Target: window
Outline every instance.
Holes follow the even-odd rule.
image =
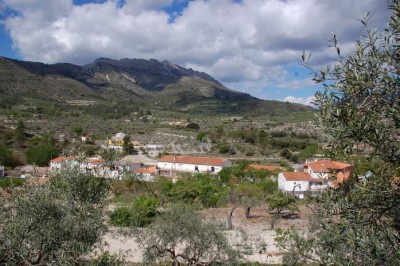
[[[215,167],[212,166],[211,168],[211,172],[215,172]]]
[[[198,166],[195,166],[195,171],[199,171]]]

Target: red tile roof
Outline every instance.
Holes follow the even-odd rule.
[[[143,168],[139,168],[134,171],[137,173],[145,173],[152,174],[156,173],[157,170],[155,166],[153,167]]]
[[[210,165],[215,166],[213,165],[222,166],[225,162],[226,160],[222,158],[199,157],[185,156],[184,156],[165,155],[161,159],[160,157],[160,162],[177,163],[187,164],[198,165]]]
[[[68,157],[60,156],[61,157],[57,157],[51,160],[50,162],[56,163],[60,163],[69,159]]]
[[[329,160],[319,160],[321,161],[312,162],[304,165],[312,169],[313,171],[318,172],[328,172],[332,170],[343,170],[343,169],[351,167],[351,164],[340,162]]]
[[[256,165],[248,165],[246,169],[262,170],[271,171],[280,170],[283,168],[276,166],[272,166]]]
[[[283,175],[287,182],[288,181],[312,181],[317,179],[313,179],[309,173],[305,172],[282,172]]]

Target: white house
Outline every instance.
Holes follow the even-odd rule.
[[[157,165],[159,175],[174,176],[179,172],[200,173],[217,173],[224,168],[231,167],[232,165],[231,161],[221,158],[200,157],[184,156],[167,155],[162,157],[159,161]]]
[[[310,181],[312,181],[312,178],[310,174],[305,172],[282,172],[278,174],[278,186],[279,190],[284,191],[288,193],[296,196],[302,200],[305,196],[305,192],[310,190]]]
[[[308,172],[315,180],[315,178],[324,180],[323,185],[328,185],[328,181],[332,181],[333,183],[342,182],[350,177],[351,168],[351,164],[336,161],[328,160],[313,161],[315,162],[306,163],[304,166],[304,172]]]
[[[305,191],[310,191],[311,196],[315,196],[320,194],[322,190],[327,188],[328,186],[333,187],[337,187],[338,184],[350,178],[351,164],[329,160],[321,160],[317,161],[304,164],[303,172],[283,172],[278,175],[278,189],[297,196],[304,199]]]
[[[150,182],[153,181],[155,176],[157,172],[157,168],[154,166],[146,168],[139,168],[134,171],[135,173],[135,177],[142,181],[146,181]]]
[[[77,160],[73,157],[67,157],[61,156],[56,158],[55,158],[50,161],[50,171],[52,172],[56,172],[66,168],[70,168],[79,167],[79,164]]]

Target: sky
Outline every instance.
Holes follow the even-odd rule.
[[[246,93],[261,99],[268,99],[310,104],[316,91],[321,90],[321,86],[312,82],[309,70],[301,66],[299,62],[304,50],[312,55],[310,63],[318,69],[335,61],[335,54],[329,42],[334,33],[337,37],[341,46],[341,53],[346,54],[354,50],[354,44],[365,31],[360,21],[368,11],[371,15],[369,25],[381,29],[385,27],[389,13],[386,0],[0,0],[0,56],[23,60],[51,63],[66,62],[81,65],[87,64],[100,57],[116,59],[127,58],[152,58],[162,61],[166,60],[185,67],[208,73],[229,88]]]

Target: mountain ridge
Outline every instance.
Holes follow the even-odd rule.
[[[290,111],[310,111],[308,107],[296,104],[291,104],[275,101],[261,100],[246,93],[238,92],[227,88],[214,78],[206,73],[186,68],[165,60],[161,61],[154,59],[130,59],[126,58],[118,60],[106,58],[99,58],[90,63],[81,66],[68,63],[47,64],[38,62],[21,61],[0,56],[0,71],[4,74],[0,79],[0,94],[35,97],[35,95],[48,100],[62,101],[88,100],[121,103],[137,104],[147,106],[187,112],[205,112],[211,114],[217,114],[223,110],[228,113],[237,114],[255,111],[266,113],[275,109],[284,109],[289,106]]]

